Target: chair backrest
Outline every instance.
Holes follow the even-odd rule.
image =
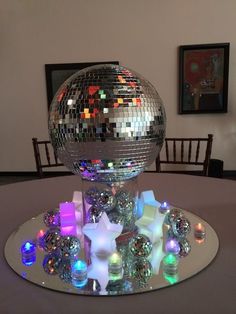
[[[162,154],[159,155],[156,160],[156,171],[161,173],[161,164],[197,165],[202,167],[202,175],[206,176],[207,174],[210,159],[211,155],[213,135],[209,133],[207,138],[165,138],[165,140],[162,151]]]
[[[43,177],[44,175],[43,169],[48,168],[56,167],[60,167],[64,165],[63,164],[59,162],[56,154],[49,140],[39,140],[36,138],[32,138],[32,140],[34,152],[35,159],[37,172],[40,177]]]

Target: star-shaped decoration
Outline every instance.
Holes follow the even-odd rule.
[[[160,204],[158,201],[151,199],[148,200],[148,198],[143,197],[143,214],[141,218],[137,220],[135,224],[139,229],[139,233],[141,233],[149,237],[152,243],[155,243],[160,240],[163,236],[163,232],[162,227],[164,222],[165,216],[165,215],[159,212],[159,208]],[[144,193],[151,192],[149,191],[148,191]]]
[[[150,257],[148,257],[149,260],[152,265],[152,268],[153,274],[158,275],[160,270],[160,265],[162,260],[165,255],[165,252],[163,252],[163,239],[159,239],[161,240],[159,241],[153,245],[152,249],[152,253],[151,253]]]
[[[88,278],[90,278],[98,281],[99,285],[100,284],[101,291],[98,293],[103,295],[107,294],[106,288],[109,281],[108,264],[108,259],[102,260],[95,256],[92,256],[91,259],[91,263],[88,268]]]
[[[157,201],[156,201],[154,193],[152,190],[147,190],[149,191],[145,191],[141,192],[140,197],[138,201],[137,212],[137,217],[140,218],[143,216],[144,210],[144,206],[148,206],[155,207],[155,208],[160,206],[161,204]],[[148,216],[146,215],[145,215],[146,217]],[[147,208],[146,209],[147,211]]]
[[[116,244],[115,239],[121,234],[123,227],[122,225],[118,224],[111,223],[106,213],[104,212],[101,217],[98,223],[90,223],[86,224],[83,228],[83,232],[91,241],[91,254],[95,253],[97,255],[103,254],[104,255],[108,255],[116,250]]]

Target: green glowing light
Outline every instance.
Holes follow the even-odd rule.
[[[123,275],[122,276],[122,272],[121,272],[117,274],[109,273],[109,280],[115,281],[118,280],[122,279]]]
[[[178,259],[177,259],[176,255],[175,255],[171,253],[169,254],[168,254],[164,257],[163,262],[164,265],[174,265],[178,263]]]
[[[172,285],[178,282],[179,278],[178,279],[178,274],[172,275],[170,275],[164,272],[163,275],[164,279]]]
[[[122,263],[122,259],[120,255],[117,253],[113,253],[109,258],[109,264],[120,264]]]

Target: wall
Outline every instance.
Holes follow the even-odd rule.
[[[1,98],[0,115],[1,119],[0,132],[1,153],[0,158],[0,171],[31,171],[35,170],[31,138],[36,137],[43,139],[47,137],[47,108],[44,63],[60,63],[114,60],[119,60],[121,64],[135,70],[151,81],[157,89],[165,104],[168,119],[167,136],[205,136],[209,133],[214,133],[213,157],[223,159],[227,170],[236,170],[236,91],[235,87],[236,73],[236,52],[235,23],[236,0],[121,0],[117,1],[109,0],[39,0],[0,0],[0,36],[1,40],[0,61],[1,66],[0,77],[0,90]],[[177,46],[184,44],[231,42],[228,114],[177,115],[178,92],[177,88],[178,72]]]

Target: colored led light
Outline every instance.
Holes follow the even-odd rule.
[[[199,239],[196,238],[195,240],[197,242],[195,243],[202,244],[205,242],[205,238]]]
[[[179,279],[178,274],[175,274],[171,275],[164,272],[163,275],[164,279],[172,285],[178,282]]]
[[[177,272],[178,265],[179,261],[175,254],[169,253],[163,259],[163,269],[165,273],[169,275],[176,274]]]
[[[108,262],[108,268],[109,274],[116,275],[122,273],[122,259],[120,255],[116,252],[109,257]],[[113,279],[114,281],[114,278]]]
[[[176,255],[169,253],[171,254],[168,254],[164,257],[163,262],[165,265],[171,265],[175,264],[174,265],[176,264],[178,259],[177,259]]]
[[[73,285],[78,288],[84,287],[87,283],[87,265],[85,261],[81,260],[77,260],[72,266],[71,272],[72,282]]]
[[[24,254],[30,254],[35,252],[35,245],[31,242],[28,241],[22,245],[21,248],[21,253]]]
[[[194,228],[194,232],[195,238],[200,239],[206,238],[205,237],[206,233],[205,228],[201,223],[197,223],[199,224],[196,224]]]
[[[180,251],[180,247],[179,243],[176,239],[172,238],[168,239],[167,240],[165,246],[165,251],[168,253],[178,254]]]
[[[34,264],[36,260],[36,249],[34,243],[27,241],[21,247],[22,263],[27,266],[30,266]]]
[[[21,259],[23,264],[26,266],[32,266],[36,261],[36,255],[35,254],[30,258],[25,258],[21,257],[23,258]]]
[[[164,213],[168,212],[170,208],[169,204],[165,201],[162,203],[161,204],[159,208],[159,211],[164,214]]]

